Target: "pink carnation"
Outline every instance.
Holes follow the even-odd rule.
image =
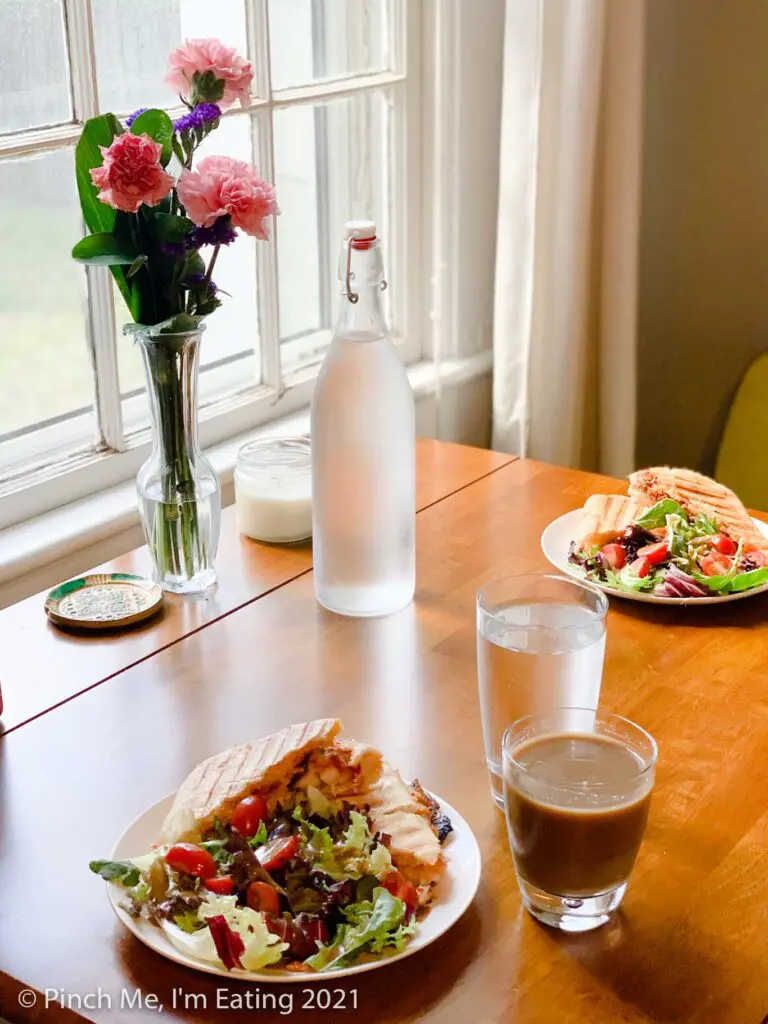
[[[103,165],[90,170],[92,182],[101,189],[98,199],[118,210],[135,213],[141,205],[155,206],[169,194],[175,182],[173,177],[164,171],[160,162],[162,147],[148,136],[125,133],[116,137],[109,147],[99,147],[103,156]]]
[[[168,56],[170,69],[165,79],[166,83],[184,98],[189,100],[195,73],[213,72],[215,79],[224,81],[224,92],[221,99],[216,100],[221,109],[229,109],[238,99],[242,105],[248,104],[250,86],[253,76],[252,65],[237,53],[233,47],[228,47],[219,40],[212,39],[188,39]],[[209,96],[199,97],[209,101]]]
[[[220,216],[230,215],[233,225],[247,233],[263,240],[269,237],[267,218],[279,213],[274,187],[261,178],[254,167],[242,161],[222,156],[209,156],[201,161],[196,171],[185,170],[179,179],[178,194],[186,209],[188,217],[198,226],[210,227]]]

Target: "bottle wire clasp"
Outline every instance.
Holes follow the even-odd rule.
[[[351,268],[351,257],[352,249],[351,238],[347,244],[346,272],[345,277],[345,282],[346,294],[349,301],[354,304],[358,302],[359,298],[359,293],[352,291],[351,284],[352,273]]]
[[[347,244],[346,266],[345,277],[345,289],[348,300],[353,304],[359,302],[359,294],[352,290],[351,283],[354,275],[351,269],[351,255],[353,248],[353,239],[350,239]],[[386,280],[382,279],[379,285],[380,290],[383,291],[387,289],[388,285]]]

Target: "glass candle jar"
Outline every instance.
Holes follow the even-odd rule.
[[[248,442],[239,450],[234,475],[235,498],[238,527],[241,533],[253,539],[274,543],[291,543],[308,539],[312,532],[311,474],[311,451],[309,439],[301,438],[283,438]]]

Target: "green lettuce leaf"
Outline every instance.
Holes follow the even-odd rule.
[[[702,574],[696,574],[696,578],[715,593],[721,594],[741,592],[765,584],[768,580],[768,567],[763,567],[745,572],[738,572],[736,568],[737,563],[734,559],[734,568],[727,574],[709,577]]]
[[[666,523],[666,516],[674,514],[685,517],[685,512],[681,505],[672,499],[664,499],[650,508],[641,516],[636,521],[636,525],[649,530],[664,527]]]
[[[335,880],[357,880],[367,875],[383,878],[391,869],[391,857],[388,850],[380,843],[376,843],[364,815],[356,811],[350,811],[350,823],[340,840],[335,843],[329,827],[321,827],[304,818],[301,808],[296,808],[292,816],[300,823],[303,853],[312,866]]]
[[[348,924],[340,925],[333,943],[322,947],[305,962],[316,971],[330,971],[347,965],[366,952],[380,953],[390,946],[401,951],[414,929],[415,923],[405,924],[406,906],[402,901],[381,887],[373,889],[372,900],[350,905],[344,911]]]
[[[228,840],[226,839],[217,839],[205,841],[199,844],[212,855],[217,864],[226,865],[232,862],[232,857],[226,848]]]
[[[190,910],[183,913],[176,914],[173,918],[174,924],[184,932],[188,934],[193,934],[204,927],[204,922],[200,920],[197,910]]]
[[[103,879],[120,884],[128,888],[132,888],[138,884],[140,879],[140,869],[132,861],[119,861],[97,860],[89,863],[90,870],[100,875]]]
[[[262,820],[256,833],[248,841],[252,848],[257,848],[264,845],[268,840],[268,833],[265,822]]]
[[[655,573],[651,573],[647,576],[642,578],[632,571],[629,566],[625,566],[617,572],[606,569],[605,584],[613,588],[625,592],[651,591],[657,581]]]

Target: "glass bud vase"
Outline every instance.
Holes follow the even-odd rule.
[[[213,468],[199,448],[197,433],[197,392],[200,343],[204,326],[196,330],[175,334],[154,335],[139,331],[136,336],[144,361],[152,424],[152,453],[139,471],[137,481],[139,508],[147,544],[152,558],[154,579],[166,590],[177,593],[198,593],[215,583],[214,562],[219,539],[221,500],[220,486]]]

